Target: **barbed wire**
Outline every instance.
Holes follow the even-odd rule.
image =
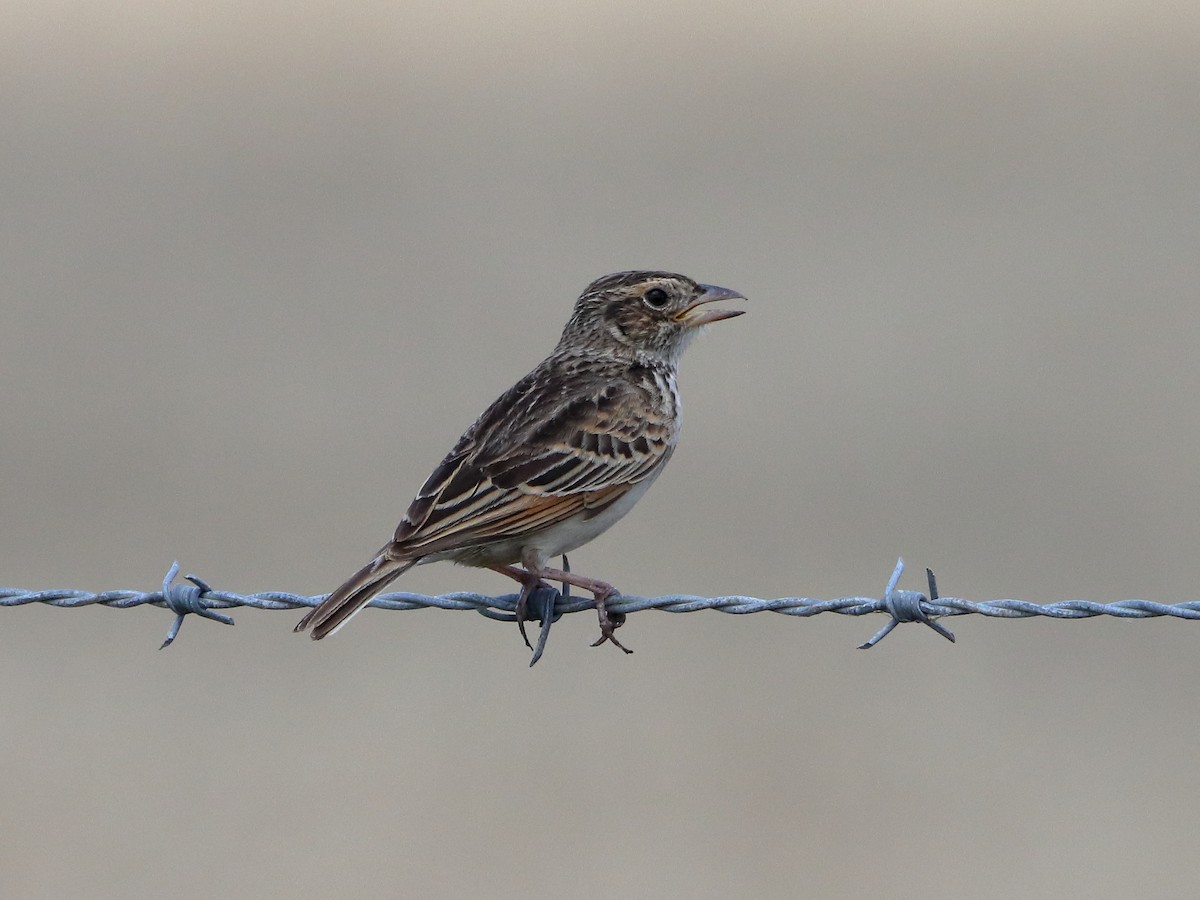
[[[942,617],[976,614],[994,618],[1013,619],[1037,616],[1070,620],[1107,616],[1129,619],[1160,617],[1200,620],[1200,600],[1169,605],[1135,598],[1107,603],[1072,600],[1045,605],[1011,598],[977,602],[939,595],[934,573],[926,568],[929,594],[897,588],[905,563],[899,559],[881,597],[845,597],[827,600],[797,597],[766,599],[743,596],[704,597],[678,594],[649,597],[621,595],[607,600],[608,613],[622,619],[631,613],[654,609],[677,614],[708,610],[737,615],[765,612],[804,617],[827,613],[855,616],[884,613],[890,621],[858,649],[873,648],[900,623],[921,622],[952,642],[955,636],[935,619]],[[271,591],[245,595],[213,589],[197,576],[185,575],[191,585],[173,583],[180,566],[172,564],[159,591],[112,590],[100,592],[64,589],[34,591],[0,587],[0,608],[39,603],[66,609],[97,605],[121,609],[150,605],[171,610],[176,616],[160,649],[172,644],[186,615],[193,614],[232,626],[233,619],[216,611],[242,606],[266,610],[291,610],[315,607],[326,597]],[[472,592],[455,592],[436,596],[394,591],[374,597],[369,606],[387,610],[412,610],[426,608],[475,611],[496,620],[515,621],[517,593],[492,597]],[[535,591],[529,602],[529,619],[542,624],[531,666],[542,656],[551,624],[563,615],[596,608],[592,599],[571,596],[565,584],[562,593],[549,587]]]

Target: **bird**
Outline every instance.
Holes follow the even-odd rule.
[[[593,646],[609,641],[628,654],[614,634],[625,616],[608,613],[607,601],[620,593],[611,583],[547,566],[548,561],[590,542],[629,512],[661,473],[679,441],[682,408],[677,383],[679,360],[688,343],[707,325],[744,314],[745,310],[712,308],[712,303],[747,299],[737,292],[666,271],[623,271],[596,279],[579,295],[560,338],[550,355],[499,397],[467,429],[421,487],[390,540],[375,557],[307,613],[294,628],[318,641],[338,631],[387,585],[414,566],[442,560],[493,570],[521,583],[515,615],[527,646],[524,624],[530,595],[551,580],[580,587],[593,595],[602,634]]]

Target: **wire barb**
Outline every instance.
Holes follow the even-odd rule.
[[[1044,617],[1075,620],[1105,615],[1129,620],[1162,617],[1200,621],[1200,600],[1168,605],[1137,598],[1107,604],[1074,599],[1047,605],[1012,599],[977,602],[940,596],[933,572],[927,569],[929,596],[897,588],[905,564],[900,558],[881,598],[847,597],[829,600],[795,597],[765,599],[742,596],[702,597],[690,595],[669,595],[652,598],[621,594],[606,601],[611,617],[655,608],[670,613],[685,613],[708,609],[735,615],[768,612],[805,618],[824,613],[858,616],[884,612],[890,621],[861,648],[874,647],[901,622],[921,622],[952,642],[955,637],[936,618],[972,614],[1005,619]],[[65,589],[35,591],[0,587],[0,608],[37,603],[71,609],[95,604],[124,609],[147,604],[170,609],[176,616],[161,647],[169,646],[174,640],[185,616],[191,613],[232,626],[232,619],[215,611],[241,606],[267,610],[292,610],[316,607],[326,596],[308,596],[282,592],[265,592],[247,595],[215,590],[193,574],[184,577],[193,584],[172,584],[180,567],[173,563],[159,591],[112,590],[98,593]],[[467,591],[431,596],[396,591],[375,597],[369,606],[389,610],[412,610],[422,608],[476,611],[491,618],[513,621],[518,594],[491,597]],[[530,618],[542,621],[531,664],[538,662],[546,646],[550,625],[564,614],[596,609],[592,599],[572,596],[565,585],[562,593],[545,587],[530,597]]]
[[[169,628],[165,639],[159,649],[163,649],[170,645],[176,638],[186,615],[193,614],[229,625],[234,625],[233,618],[213,611],[202,602],[202,595],[212,592],[209,585],[196,576],[190,574],[184,575],[185,579],[192,582],[192,586],[172,583],[179,570],[179,563],[175,560],[162,581],[162,596],[164,605],[176,613],[176,617]]]
[[[570,599],[570,583],[563,582],[561,592],[543,583],[532,591],[528,599],[525,620],[541,622],[537,644],[530,648],[533,652],[529,667],[534,666],[543,655],[551,625],[563,615],[557,608],[558,601]],[[481,607],[477,611],[488,618],[501,621],[520,622],[516,613],[499,612]],[[562,558],[562,571],[570,573],[569,558],[564,554]]]
[[[928,597],[918,592],[897,589],[897,584],[905,566],[902,556],[898,561],[885,590],[882,602],[891,619],[878,633],[856,649],[870,649],[881,641],[901,622],[921,622],[951,642],[955,643],[955,636],[948,629],[934,621],[926,611],[924,605],[937,602],[939,598],[935,576],[931,569],[926,569],[929,591]]]

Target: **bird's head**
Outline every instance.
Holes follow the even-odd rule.
[[[628,271],[605,276],[591,283],[579,297],[559,344],[559,349],[582,349],[640,357],[649,355],[674,364],[692,337],[708,324],[743,314],[744,310],[711,309],[708,303],[745,298],[737,292],[712,285],[698,283],[683,275],[657,271]]]

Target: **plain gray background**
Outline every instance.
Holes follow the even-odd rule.
[[[834,597],[879,592],[901,553],[914,589],[932,565],[946,594],[971,598],[1194,600],[1200,567],[1197,338],[1200,326],[1200,14],[1193,3],[695,3],[51,3],[0,5],[0,585],[153,589],[173,559],[225,590],[327,592],[377,550],[434,464],[476,414],[552,347],[579,289],[606,271],[668,268],[745,292],[749,315],[715,327],[684,359],[685,436],[667,473],[625,522],[572,557],[574,567],[634,592]],[[236,612],[236,629],[189,619],[176,646],[158,653],[169,612],[29,607],[0,612],[0,892],[6,897],[1184,897],[1198,894],[1200,629],[1188,622],[950,620],[958,645],[906,626],[869,654],[853,650],[883,619],[636,615],[621,633],[635,655],[590,648],[592,615],[564,619],[535,670],[514,629],[466,612],[367,613],[322,645],[291,634],[298,613]],[[510,591],[500,577],[439,564],[404,576],[400,589]]]

